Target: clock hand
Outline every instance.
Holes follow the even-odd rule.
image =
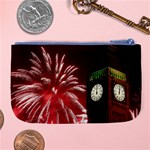
[[[120,94],[120,86],[119,88],[119,96]]]
[[[96,96],[98,92],[97,87],[96,85]]]
[[[97,88],[96,90],[96,96],[98,93]]]

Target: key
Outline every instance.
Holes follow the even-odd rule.
[[[75,9],[78,13],[79,14],[88,14],[92,12],[94,10],[100,11],[101,12],[122,22],[128,25],[129,26],[134,28],[144,33],[149,35],[150,33],[150,19],[144,16],[143,16],[138,24],[135,23],[121,16],[105,7],[100,4],[97,4],[97,1],[99,0],[73,0],[73,5]]]

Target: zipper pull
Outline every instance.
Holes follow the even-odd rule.
[[[134,45],[135,43],[136,42],[132,39],[127,39],[129,40],[115,40],[109,41],[114,44],[118,44],[119,46],[119,44],[126,45]]]

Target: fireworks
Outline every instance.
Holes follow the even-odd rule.
[[[44,58],[39,58],[35,53],[31,52],[32,58],[30,61],[32,65],[30,70],[22,69],[17,69],[17,71],[11,73],[12,79],[16,78],[21,80],[21,83],[14,84],[12,87],[14,90],[12,93],[12,104],[13,110],[15,114],[18,118],[22,118],[19,116],[26,116],[26,119],[21,119],[28,122],[45,123],[85,123],[87,120],[86,110],[80,101],[80,93],[85,94],[86,90],[86,86],[79,83],[78,78],[74,76],[74,72],[78,70],[77,66],[70,65],[66,67],[64,63],[65,55],[63,55],[60,59],[58,54],[55,55],[55,60],[53,63],[51,56],[47,53],[43,47],[41,47],[42,51],[42,57]]]
[[[134,119],[139,115],[139,111],[138,108],[133,109],[135,110],[130,110],[129,108],[129,111],[131,115],[132,119]]]

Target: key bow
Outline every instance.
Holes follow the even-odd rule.
[[[73,5],[75,9],[78,13],[79,14],[88,14],[92,12],[93,8],[91,4],[92,3],[94,3],[98,1],[96,0],[73,0]]]

